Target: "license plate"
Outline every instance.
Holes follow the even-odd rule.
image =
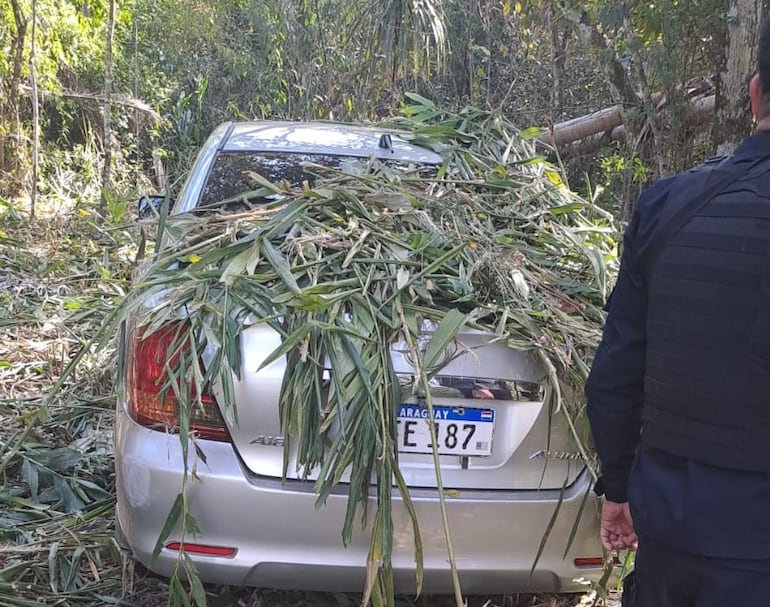
[[[489,456],[491,452],[495,413],[494,409],[487,409],[433,405],[433,420],[436,426],[438,453],[444,455],[475,456]],[[432,453],[428,409],[414,404],[400,404],[397,416],[398,450],[403,453]]]

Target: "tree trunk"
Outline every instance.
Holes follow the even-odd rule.
[[[756,56],[759,32],[762,23],[763,9],[762,3],[755,0],[730,0],[726,26],[726,46],[723,67],[717,84],[716,115],[712,135],[718,154],[730,154],[744,137],[750,133],[752,126],[752,118],[748,94],[748,83],[756,68]]]
[[[540,136],[540,140],[553,146],[558,147],[577,141],[586,139],[595,135],[610,132],[615,128],[623,124],[623,112],[619,106],[612,106],[587,115],[572,119],[555,125],[551,131]]]
[[[33,115],[33,139],[32,162],[32,182],[30,192],[30,216],[34,219],[36,214],[37,196],[38,190],[39,156],[40,139],[39,132],[40,121],[39,116],[39,104],[38,85],[36,63],[36,35],[37,7],[36,0],[32,0],[32,21],[30,55],[30,76],[32,91]]]
[[[612,106],[584,116],[579,117],[554,125],[551,130],[540,135],[538,139],[544,143],[560,149],[560,153],[567,155],[595,150],[602,145],[613,142],[623,142],[625,138],[624,114],[618,106]],[[685,124],[692,126],[705,124],[713,116],[716,97],[712,94],[704,94],[688,100],[685,110]],[[651,103],[662,112],[666,107],[666,102],[662,93],[653,93],[650,97]]]
[[[24,15],[18,0],[11,0],[16,32],[11,39],[10,54],[13,58],[10,84],[5,105],[5,117],[8,127],[3,133],[3,138],[0,144],[1,149],[0,156],[0,175],[3,179],[0,194],[15,198],[23,192],[23,177],[24,139],[21,126],[20,111],[22,66],[27,27],[27,20]]]
[[[100,215],[104,218],[107,207],[107,199],[110,195],[111,161],[112,152],[111,117],[112,75],[112,47],[115,25],[115,0],[109,0],[109,12],[108,29],[105,50],[104,102],[103,113],[103,152],[102,193],[100,205]]]
[[[468,18],[464,23],[463,34],[463,45],[461,53],[457,53],[461,58],[462,77],[460,90],[462,94],[466,96],[470,104],[474,105],[475,91],[474,57],[472,48],[473,44],[472,31],[472,19]]]
[[[559,113],[564,106],[564,87],[567,80],[566,76],[567,42],[568,37],[565,33],[559,31],[557,10],[554,4],[555,0],[548,1],[548,24],[550,39],[552,71],[552,105],[555,112]]]
[[[580,39],[585,46],[592,46],[597,49],[602,56],[602,68],[607,78],[611,94],[615,103],[631,106],[637,106],[639,102],[637,94],[627,76],[626,70],[607,41],[599,26],[592,20],[587,11],[583,10],[577,12],[563,7],[563,15],[572,22]]]

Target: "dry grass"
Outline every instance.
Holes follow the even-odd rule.
[[[31,223],[7,210],[0,221],[0,463],[3,484],[0,490],[0,605],[131,605],[150,607],[168,604],[166,581],[137,570],[122,554],[113,538],[113,505],[112,441],[114,362],[109,349],[88,355],[52,398],[50,393],[70,359],[100,327],[104,318],[123,294],[130,280],[135,233],[126,228],[97,228],[92,217],[76,214]],[[353,607],[359,603],[360,596],[207,587],[209,605],[255,607],[284,605]],[[499,597],[469,597],[468,604],[507,607],[574,607],[580,598],[537,595],[514,595]],[[450,596],[400,600],[403,606],[432,607],[454,604]]]

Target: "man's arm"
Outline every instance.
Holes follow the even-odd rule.
[[[629,477],[632,461],[640,440],[646,348],[646,295],[644,281],[636,267],[634,252],[640,218],[636,212],[626,232],[618,280],[608,305],[608,314],[602,340],[596,354],[586,386],[588,405],[587,410],[595,444],[602,466],[601,488],[609,501],[620,503],[627,502]]]
[[[661,208],[665,203],[674,179],[662,179],[644,193],[636,203],[633,217],[626,231],[620,270],[615,289],[608,305],[608,314],[602,341],[597,351],[587,383],[588,413],[595,443],[602,465],[602,477],[597,484],[597,492],[607,496],[602,508],[600,530],[600,540],[606,550],[636,549],[638,541],[628,505],[628,484],[632,462],[641,439],[642,415],[646,358],[646,335],[647,291],[642,270],[644,255],[648,250],[661,220]]]
[[[635,266],[634,247],[639,237],[640,215],[636,212],[626,232],[618,280],[608,305],[608,314],[602,340],[596,354],[586,386],[588,402],[588,414],[596,447],[602,464],[602,476],[597,485],[597,491],[604,494],[608,500],[603,504],[600,527],[600,540],[606,551],[636,549],[638,541],[628,505],[628,481],[634,455],[640,441],[646,349],[646,297],[644,280]]]

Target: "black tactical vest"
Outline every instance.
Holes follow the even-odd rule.
[[[648,290],[647,325],[647,354],[644,390],[643,441],[648,445],[703,463],[728,468],[770,472],[770,161],[764,161],[714,197],[680,228],[660,251],[646,278]]]

